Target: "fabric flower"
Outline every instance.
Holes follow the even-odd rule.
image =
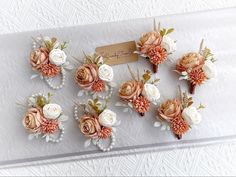
[[[101,92],[105,90],[105,85],[104,81],[103,81],[99,79],[100,80],[95,81],[92,86],[92,88],[91,86],[92,91],[97,92]]]
[[[133,105],[135,109],[138,113],[144,113],[148,111],[150,107],[150,103],[148,99],[147,100],[144,96],[140,96],[133,100]]]
[[[145,34],[140,38],[138,43],[137,43],[139,51],[144,54],[146,54],[150,47],[154,46],[153,45],[157,46],[158,44],[158,47],[161,43],[162,39],[162,37],[159,32],[153,31],[151,32],[149,32]]]
[[[208,79],[213,78],[215,77],[217,72],[216,71],[216,67],[214,63],[210,60],[206,60],[202,68],[204,73],[205,73],[205,75]]]
[[[79,121],[79,126],[81,131],[86,137],[91,138],[96,138],[101,130],[101,127],[96,117],[94,117],[89,115],[85,115],[81,117]]]
[[[44,117],[48,118],[49,119],[56,119],[61,115],[62,111],[62,109],[60,105],[52,103],[44,105],[43,109],[43,113]]]
[[[174,134],[178,136],[179,138],[189,130],[189,126],[187,122],[180,116],[182,115],[178,116],[172,119],[171,122],[171,128]]]
[[[54,77],[60,73],[60,68],[57,66],[53,64],[49,63],[48,64],[44,64],[42,65],[42,69],[41,71],[43,76],[48,77]]]
[[[66,61],[67,56],[66,56],[65,52],[60,49],[53,49],[49,54],[49,61],[53,64],[57,66],[59,66],[63,65]]]
[[[32,67],[33,70],[37,71],[41,71],[42,67],[42,65],[47,64],[49,61],[48,57],[49,53],[47,49],[48,48],[44,48],[42,47],[38,49],[31,52],[30,57],[30,63]]]
[[[169,37],[165,35],[164,34],[161,45],[167,52],[168,53],[172,53],[177,50],[176,42],[172,39]]]
[[[57,130],[58,132],[59,126],[58,120],[55,120],[45,119],[42,121],[41,132],[44,134],[52,134],[56,132]]]
[[[144,83],[144,88],[142,94],[144,96],[151,102],[156,103],[157,101],[160,97],[160,93],[157,87],[153,84],[146,83],[145,85]]]
[[[135,80],[129,80],[131,81],[124,82],[119,89],[119,97],[124,100],[129,101],[131,101],[136,98],[140,96],[139,95],[142,93],[143,87],[143,83],[140,82]]]
[[[201,69],[194,69],[187,75],[189,75],[189,79],[192,84],[195,85],[199,85],[203,83],[206,79],[205,72],[204,74],[203,69],[199,68]]]
[[[80,87],[85,88],[90,88],[93,84],[94,82],[98,80],[98,69],[97,65],[93,64],[84,64],[78,68],[76,72],[75,78],[76,82]]]
[[[39,108],[35,108],[31,107],[33,108],[29,108],[24,117],[22,122],[24,127],[31,133],[35,133],[39,132],[41,124],[44,118],[42,114],[42,110]]]
[[[99,131],[98,137],[102,139],[106,139],[110,137],[112,132],[112,129],[111,128],[103,127],[102,128],[100,132]]]
[[[176,69],[181,72],[186,71],[189,69],[192,69],[196,67],[200,66],[204,64],[204,57],[201,55],[197,53],[192,53],[194,52],[186,54],[177,62]]]
[[[106,64],[104,64],[100,66],[98,70],[98,74],[100,79],[107,82],[111,82],[113,79],[113,71],[112,67]]]
[[[160,46],[153,46],[149,48],[147,52],[147,55],[149,59],[152,64],[157,65],[163,62],[167,59],[167,53],[165,49]]]
[[[112,111],[108,109],[105,109],[98,117],[99,123],[103,126],[108,127],[112,127],[116,122],[116,113],[115,113]]]
[[[171,121],[171,120],[179,115],[180,115],[181,111],[181,104],[179,100],[175,99],[171,100],[167,100],[166,102],[162,103],[158,109],[158,114],[159,114],[161,119],[163,119],[167,121]]]
[[[201,115],[196,108],[197,107],[190,106],[186,108],[182,111],[182,116],[186,122],[190,125],[198,124],[200,123],[202,119]]]

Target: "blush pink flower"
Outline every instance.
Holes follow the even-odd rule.
[[[100,80],[95,81],[92,86],[92,88],[91,86],[92,91],[97,92],[101,92],[105,90],[105,85],[104,81],[103,81],[99,79]]]
[[[144,113],[148,111],[150,107],[150,101],[143,96],[140,96],[133,100],[133,105],[135,109],[138,113]]]
[[[59,128],[59,125],[58,120],[44,119],[41,126],[41,132],[45,134],[52,134],[56,132]]]

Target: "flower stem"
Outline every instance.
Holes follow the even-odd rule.
[[[141,117],[142,115],[142,117],[146,114],[142,113],[139,113]]]
[[[190,83],[189,87],[190,89],[190,93],[193,94],[195,93],[196,84],[194,84]]]
[[[157,73],[158,69],[158,63],[157,65],[153,64],[153,72],[156,73]]]

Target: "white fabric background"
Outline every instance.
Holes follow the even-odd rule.
[[[20,0],[0,0],[0,34],[48,28],[105,22],[110,21],[115,21],[168,14],[182,13],[202,10],[232,7],[236,6],[236,0],[144,0],[80,0]],[[147,175],[157,175],[164,176],[176,175],[180,176],[187,175],[201,175],[236,175],[236,143],[231,143],[198,148],[191,148],[185,149],[125,156],[99,159],[100,160],[94,160],[47,165],[43,165],[39,166],[0,170],[0,175],[9,175],[11,176],[20,175],[94,175],[98,176],[111,175],[125,176],[130,175],[134,176]]]

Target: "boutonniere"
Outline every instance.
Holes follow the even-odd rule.
[[[140,79],[139,72],[138,70],[137,74],[137,78],[135,75],[132,71],[128,65],[128,68],[131,74],[132,78],[132,80],[127,81],[123,83],[122,83],[119,89],[119,97],[127,104],[125,104],[121,102],[117,102],[116,105],[117,106],[125,107],[123,111],[126,112],[130,110],[131,113],[133,108],[136,112],[137,112],[142,116],[149,110],[151,103],[155,104],[156,105],[160,97],[160,93],[158,87],[157,89],[157,84],[159,80],[159,79],[155,78],[153,81],[151,73],[149,70],[144,71],[144,73]]]
[[[85,55],[85,58],[81,65],[77,68],[75,75],[75,80],[78,85],[81,89],[83,89],[78,92],[78,96],[81,96],[85,94],[92,94],[94,98],[98,97],[104,99],[108,99],[112,96],[113,88],[117,85],[113,81],[113,71],[112,67],[106,64],[104,59],[102,56],[95,53],[96,54],[89,55]]]
[[[106,103],[100,101],[96,98],[95,100],[89,99],[87,103],[76,103],[74,111],[75,119],[78,121],[80,130],[87,139],[84,144],[85,147],[87,147],[92,143],[98,147],[101,150],[105,152],[109,151],[114,147],[115,143],[115,135],[116,127],[120,125],[120,121],[117,120],[117,116],[116,113],[111,110],[107,108],[107,102],[104,102]],[[103,141],[107,139],[110,139],[110,144],[106,147],[104,147],[103,143]]]
[[[65,114],[64,116],[61,106],[55,103],[51,103],[51,96],[52,96],[49,92],[47,96],[41,93],[37,93],[39,94],[33,94],[33,95],[29,97],[28,101],[27,110],[23,118],[22,122],[25,129],[30,133],[28,137],[30,141],[31,139],[41,137],[46,139],[46,142],[53,142],[57,143],[61,141],[64,133],[64,127],[63,122],[68,120],[68,118]]]
[[[203,50],[203,39],[200,45],[200,47],[199,52],[191,52],[186,54],[180,59],[178,61],[176,65],[176,72],[180,74],[180,76],[179,80],[186,80],[189,82],[190,92],[192,94],[194,94],[196,86],[203,84],[206,80],[213,78],[216,76],[216,67],[214,63],[216,61],[210,49],[206,47]]]
[[[160,22],[157,29],[155,19],[154,22],[154,30],[150,32],[146,33],[142,35],[137,43],[137,47],[138,49],[137,53],[141,56],[146,58],[147,59],[152,63],[153,67],[153,71],[155,74],[158,70],[158,65],[162,63],[167,59],[169,55],[176,51],[176,41],[169,37],[169,34],[173,32],[174,30],[173,28],[167,29],[163,28],[162,30],[160,27]]]
[[[175,134],[178,139],[181,139],[183,135],[184,134],[188,132],[190,128],[192,128],[199,124],[201,122],[202,118],[201,114],[199,113],[199,109],[205,108],[202,104],[197,108],[193,106],[193,100],[186,92],[182,92],[179,86],[180,98],[170,99],[169,99],[160,105],[157,110],[158,115],[156,118],[159,120],[154,123],[155,128],[156,127],[160,127],[162,131],[163,130],[170,130]]]
[[[67,60],[67,56],[64,50],[67,46],[67,42],[60,43],[56,38],[52,38],[40,36],[41,37],[33,38],[33,42],[32,47],[33,49],[30,55],[30,62],[33,72],[34,70],[37,74],[31,75],[31,79],[37,78],[36,77],[40,76],[41,79],[44,79],[51,88],[57,90],[62,88],[65,84],[65,80],[66,70],[70,70],[73,69],[72,65]],[[52,81],[54,77],[55,77],[61,74],[61,81],[60,85],[56,86],[55,85]]]

